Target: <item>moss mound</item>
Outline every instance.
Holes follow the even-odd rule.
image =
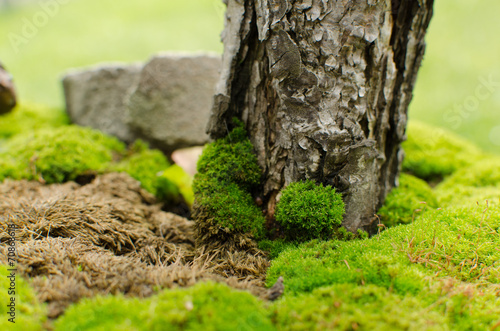
[[[292,240],[305,241],[317,238],[330,239],[341,225],[345,211],[345,206],[341,194],[335,192],[335,189],[330,186],[324,187],[322,184],[318,185],[311,181],[300,182],[292,183],[281,192],[281,197],[276,207],[276,212],[275,216],[277,221],[281,226],[287,239]]]
[[[249,241],[241,238],[248,236],[258,238],[262,236],[265,221],[261,211],[253,202],[250,192],[252,188],[259,184],[260,176],[260,169],[253,151],[253,147],[241,123],[236,127],[227,137],[218,140],[206,146],[198,162],[198,173],[194,176],[193,189],[195,196],[193,217],[197,220],[197,224],[200,243],[225,242],[229,241],[237,244]]]
[[[125,149],[124,144],[113,138],[91,129],[74,126],[66,126],[54,129],[41,129],[29,134],[18,135],[10,140],[4,145],[5,151],[0,154],[0,159],[7,165],[0,174],[0,181],[6,178],[19,179],[38,180],[48,183],[60,183],[73,180],[89,171],[100,172],[104,170],[117,154],[123,153]]]
[[[198,284],[187,289],[179,289],[163,292],[146,300],[128,299],[120,297],[97,297],[89,300],[85,300],[67,310],[65,314],[57,321],[55,330],[191,330],[275,330],[262,303],[257,299],[248,293],[233,290],[224,285],[208,282]]]
[[[48,184],[65,182],[75,180],[79,182],[85,182],[90,180],[97,174],[115,171],[127,173],[141,182],[142,187],[154,195],[161,201],[167,202],[172,205],[184,203],[178,186],[166,176],[161,176],[162,172],[169,169],[170,165],[165,156],[159,150],[150,150],[145,142],[137,141],[127,151],[124,144],[116,139],[91,129],[72,125],[40,129],[29,133],[19,134],[7,141],[0,152],[0,182],[7,178],[18,179],[37,180]],[[177,170],[176,174],[187,176],[182,170]],[[190,188],[184,188],[185,194],[189,197]]]
[[[482,152],[474,145],[462,138],[446,130],[430,126],[426,124],[416,121],[410,121],[408,124],[407,134],[408,138],[402,145],[406,155],[403,164],[403,170],[427,181],[432,181],[439,180],[446,176],[451,174],[458,169],[471,164],[483,157]]]
[[[411,223],[415,216],[420,212],[428,208],[438,208],[438,202],[433,191],[425,181],[407,174],[401,174],[399,181],[399,186],[391,191],[386,198],[384,205],[378,212],[382,223],[387,227],[391,227],[400,224],[406,224]]]
[[[166,177],[160,175],[171,166],[162,152],[158,150],[151,150],[148,145],[140,140],[138,140],[130,147],[125,156],[120,162],[107,166],[111,170],[121,172],[125,172],[135,179],[139,181],[144,189],[153,194],[161,201],[170,201],[174,203],[178,203],[182,202],[182,198],[178,186]]]

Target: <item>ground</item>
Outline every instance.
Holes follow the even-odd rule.
[[[261,231],[257,242],[244,232],[252,227],[229,227],[224,213],[217,213],[217,221],[228,237],[222,245],[197,240],[195,222],[164,210],[184,200],[175,180],[164,175],[171,166],[164,156],[141,143],[127,147],[113,138],[89,129],[68,125],[63,115],[48,116],[49,110],[20,108],[6,117],[13,124],[4,131],[0,158],[3,182],[0,186],[1,242],[0,269],[7,275],[9,229],[16,228],[18,308],[18,326],[30,325],[30,329],[81,330],[148,330],[168,326],[172,330],[192,330],[202,327],[221,331],[242,328],[265,330],[383,330],[483,330],[499,326],[500,306],[500,182],[499,157],[483,152],[477,147],[450,132],[418,122],[410,122],[405,150],[407,155],[400,187],[392,191],[379,213],[380,222],[379,233],[371,237],[313,240],[287,241],[287,236],[270,240]],[[209,146],[199,164],[198,187],[204,187],[204,178],[224,178],[242,189],[251,182],[256,171],[242,131]],[[270,302],[268,289],[280,276],[284,278],[284,296]],[[242,170],[228,173],[225,166],[211,160],[224,153],[234,155],[233,168]],[[82,160],[59,167],[62,154],[68,160]],[[38,117],[36,129],[23,113]],[[430,144],[426,138],[439,131],[439,139]],[[2,319],[0,326],[10,329],[9,321]],[[3,292],[3,301],[9,300],[7,293]],[[235,238],[230,231],[239,231]]]

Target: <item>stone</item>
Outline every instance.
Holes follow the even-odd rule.
[[[149,142],[152,146],[161,150],[168,154],[177,149],[202,145],[209,141],[206,129],[212,106],[215,87],[219,77],[219,72],[221,65],[221,59],[220,55],[196,54],[165,53],[152,58],[144,67],[137,87],[128,100],[128,108],[127,119],[129,126],[137,137]]]
[[[127,142],[131,142],[135,140],[135,136],[131,131],[125,120],[126,114],[126,107],[127,97],[138,84],[142,69],[142,65],[138,64],[127,65],[121,64],[111,64],[107,65],[103,65],[87,70],[70,72],[63,79],[63,84],[67,111],[70,118],[73,123],[83,126],[88,126],[100,130],[105,133],[115,136],[121,140]]]

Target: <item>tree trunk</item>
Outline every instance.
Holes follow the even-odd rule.
[[[224,137],[232,127],[231,120],[235,116],[245,123],[263,171],[263,182],[259,196],[267,205],[267,218],[272,219],[280,190],[292,182],[307,179],[336,187],[343,195],[346,206],[346,213],[343,224],[348,230],[369,229],[374,224],[374,215],[383,202],[387,193],[396,185],[403,157],[400,143],[404,140],[408,109],[417,73],[425,50],[424,36],[432,15],[433,0],[310,0],[227,0],[226,26],[222,37],[225,45],[221,79],[217,88],[208,130],[212,138]]]

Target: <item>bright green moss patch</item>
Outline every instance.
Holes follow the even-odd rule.
[[[439,281],[428,283],[421,292],[414,295],[398,295],[381,286],[369,285],[337,284],[317,289],[311,293],[285,297],[272,306],[273,315],[272,319],[279,330],[464,330],[489,330],[497,323],[500,310],[499,300],[494,287],[479,288],[458,282],[451,279],[443,279]]]
[[[250,293],[234,290],[222,284],[209,282],[207,283],[199,283],[192,287],[183,289],[167,290],[155,296],[141,300],[132,298],[114,297],[98,297],[91,299],[85,299],[69,308],[65,313],[55,324],[55,330],[67,331],[76,330],[223,330],[231,331],[236,330],[275,330],[261,301],[254,297]]]
[[[4,145],[5,149],[0,155],[0,159],[10,165],[0,175],[0,180],[9,177],[16,179],[43,180],[48,183],[59,183],[72,180],[88,171],[103,171],[113,159],[115,154],[122,153],[125,148],[124,144],[113,138],[91,129],[74,126],[66,126],[54,129],[41,129],[29,134],[20,135],[13,138]]]
[[[452,207],[428,212],[411,225],[393,228],[383,232],[380,236],[382,241],[386,241],[395,248],[395,252],[405,255],[410,262],[424,266],[427,270],[438,272],[442,275],[451,276],[464,282],[495,283],[500,282],[500,232],[500,210],[498,203],[486,205],[482,202],[479,206],[473,205],[466,207]]]
[[[165,177],[169,181],[173,183],[178,187],[180,192],[184,198],[186,202],[190,207],[194,201],[194,196],[192,188],[193,177],[188,174],[179,166],[174,164],[162,172],[161,177]]]
[[[365,284],[372,284],[390,289],[400,294],[417,293],[424,284],[423,277],[437,271],[443,276],[451,276],[466,282],[479,282],[498,283],[500,278],[500,211],[497,205],[491,205],[485,211],[485,206],[429,211],[412,224],[392,228],[368,240],[345,242],[336,241],[322,242],[311,241],[295,248],[285,250],[272,264],[268,272],[268,284],[273,284],[279,276],[284,276],[289,293],[309,292],[320,287],[338,283]]]
[[[248,233],[258,238],[262,235],[265,221],[261,211],[254,203],[250,191],[260,180],[260,169],[257,163],[257,159],[253,151],[253,147],[247,136],[246,132],[239,122],[237,127],[226,137],[218,140],[206,146],[198,162],[198,173],[194,176],[193,189],[195,196],[195,207],[194,216],[203,235],[216,237],[222,228],[227,233],[241,234]]]
[[[433,191],[425,181],[407,174],[401,174],[399,181],[399,186],[391,191],[386,198],[385,202],[381,209],[378,211],[378,215],[380,215],[381,221],[386,227],[389,227],[400,224],[409,224],[419,212],[428,208],[437,208],[438,206],[437,200]]]
[[[340,228],[345,210],[345,206],[341,194],[335,192],[335,189],[330,186],[317,185],[311,181],[300,182],[292,183],[282,191],[281,197],[276,207],[276,220],[282,227],[287,239],[294,240],[304,241],[318,238],[327,239],[332,237],[338,228]]]
[[[204,208],[204,212],[215,222],[220,226],[231,232],[235,232],[250,233],[257,237],[262,235],[264,222],[261,211],[254,205],[251,195],[243,190],[235,183],[223,183],[211,178],[200,179],[204,177],[199,176],[195,182],[194,190],[197,198],[197,202]]]
[[[487,201],[492,202],[498,202],[500,199],[500,187],[483,187],[467,186],[457,185],[449,187],[443,186],[444,187],[438,186],[435,191],[441,206],[445,207],[450,206],[458,207],[459,206],[469,206],[473,204],[479,203],[483,204]]]
[[[32,132],[17,135],[6,141],[0,153],[0,182],[7,178],[16,179],[39,180],[44,181],[48,184],[55,183],[60,183],[77,179],[81,175],[102,173],[114,171],[126,172],[132,177],[141,182],[143,188],[156,196],[159,200],[177,203],[182,200],[178,186],[166,176],[160,176],[170,165],[165,156],[159,150],[151,150],[145,143],[138,141],[127,150],[123,143],[112,137],[92,129],[71,125],[54,128],[37,129]]]
[[[483,156],[481,151],[474,145],[462,138],[446,130],[430,126],[426,124],[416,121],[409,121],[407,130],[408,140],[402,144],[406,155],[403,164],[403,170],[428,181],[439,179],[451,174],[458,169],[471,164],[478,160]]]
[[[275,305],[275,314],[274,319],[279,330],[427,330],[442,328],[448,320],[439,311],[429,310],[427,305],[418,298],[413,296],[402,296],[392,293],[385,288],[372,285],[337,284],[315,290],[310,294],[303,294],[296,297],[287,297]]]
[[[197,165],[198,174],[224,182],[232,182],[243,188],[247,188],[259,184],[261,172],[257,162],[257,158],[253,151],[253,147],[241,123],[226,137],[209,144],[205,147]]]
[[[476,202],[482,203],[487,200],[490,201],[499,201],[500,197],[500,159],[497,157],[491,157],[459,170],[447,178],[436,187],[436,195],[438,196],[440,204],[446,206],[452,206],[469,205]]]
[[[440,186],[442,188],[448,188],[459,185],[477,187],[486,187],[491,186],[496,187],[500,187],[500,158],[496,157],[491,157],[493,158],[483,160],[472,165],[461,169],[445,180]]]
[[[52,109],[36,105],[23,105],[25,104],[19,106],[12,112],[0,117],[0,140],[10,138],[18,134],[25,133],[38,129],[45,128],[57,128],[68,124],[69,120],[65,112],[56,109]]]
[[[156,196],[160,201],[174,201],[179,199],[180,196],[179,187],[167,178],[161,175],[164,170],[171,166],[163,153],[158,150],[151,150],[146,143],[138,140],[130,148],[127,156],[118,163],[110,165],[110,170],[122,172],[126,172],[132,177],[140,182],[143,188]]]
[[[15,296],[15,323],[11,323],[8,319],[13,317],[7,313],[11,310],[7,306],[10,302],[11,295],[8,292],[11,285],[11,279],[7,278],[11,273],[6,266],[0,265],[0,288],[2,289],[0,292],[0,301],[2,302],[0,310],[1,315],[0,324],[0,330],[17,330],[21,331],[28,330],[43,330],[42,326],[46,319],[46,306],[41,304],[37,299],[34,292],[27,282],[17,274],[15,278]]]
[[[371,240],[341,241],[334,240],[325,242],[317,241],[312,241],[301,245],[296,248],[290,248],[281,253],[277,259],[273,260],[267,276],[267,283],[272,286],[279,276],[283,276],[286,284],[286,294],[296,294],[304,292],[310,292],[317,288],[334,284],[372,284],[387,288],[391,288],[398,293],[416,293],[422,289],[424,275],[419,267],[410,265],[404,255],[394,254],[392,247],[385,242],[380,240],[369,239]]]

